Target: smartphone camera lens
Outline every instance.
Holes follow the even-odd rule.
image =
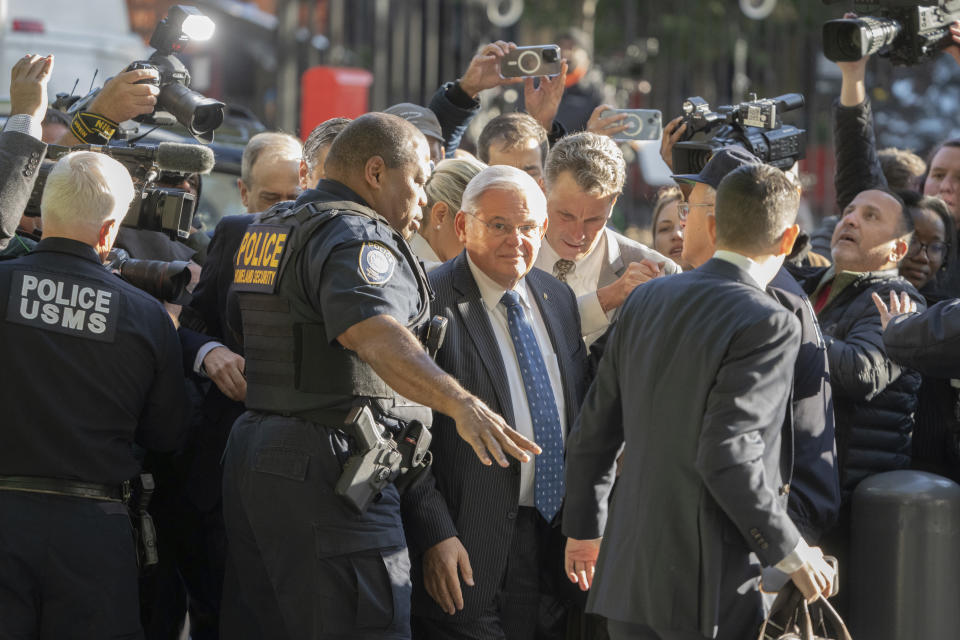
[[[559,51],[553,48],[543,49],[542,56],[544,62],[551,63],[559,61]]]

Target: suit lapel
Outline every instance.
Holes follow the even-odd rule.
[[[616,242],[616,238],[612,236],[605,228],[602,232],[604,234],[600,242],[604,243],[605,258],[603,261],[598,279],[598,288],[604,287],[609,285],[616,281],[625,271],[626,267],[621,253],[617,250],[616,255],[612,255],[611,244]]]
[[[563,345],[558,344],[559,337],[563,335],[563,320],[554,311],[555,307],[550,301],[544,289],[542,277],[545,274],[534,269],[526,277],[526,282],[532,296],[535,300],[548,332],[554,352],[557,356],[564,396],[567,432],[573,423],[575,415],[571,416],[572,410],[576,405],[576,399],[571,396],[572,390],[566,381],[573,379],[573,373],[568,370],[568,361],[560,355],[565,352]]]
[[[481,359],[490,380],[499,405],[499,412],[511,427],[514,423],[511,397],[507,383],[506,373],[487,313],[482,301],[480,293],[469,267],[464,251],[455,260],[453,287],[457,295],[457,307],[467,333]]]

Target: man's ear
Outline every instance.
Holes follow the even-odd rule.
[[[378,155],[374,155],[367,160],[364,166],[364,180],[371,189],[379,190],[382,185],[383,176],[386,166],[382,158]]]
[[[706,217],[706,230],[712,247],[716,247],[716,217],[712,214],[708,214]]]
[[[103,261],[106,258],[110,251],[116,238],[117,231],[116,227],[119,225],[119,221],[115,219],[109,219],[102,224],[98,232],[96,251]]]
[[[309,172],[308,167],[305,161],[301,159],[299,169],[299,185],[302,190],[306,190],[310,188],[310,186],[308,183]]]
[[[244,182],[241,178],[237,178],[237,185],[240,192],[241,201],[245,208],[248,206],[248,189]]]
[[[800,231],[799,225],[795,224],[783,231],[783,233],[780,238],[779,244],[776,255],[789,255],[792,251],[796,240]]]
[[[905,257],[909,249],[909,244],[907,241],[906,237],[902,237],[895,240],[890,252],[889,259],[891,262],[898,263]]]
[[[465,230],[467,214],[462,210],[457,212],[454,221],[454,229],[461,244],[465,244],[466,238]]]

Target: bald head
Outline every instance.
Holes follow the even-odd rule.
[[[325,162],[325,173],[327,177],[348,184],[358,178],[371,158],[380,157],[387,168],[394,169],[406,164],[418,162],[417,145],[426,145],[426,140],[421,132],[408,121],[393,115],[381,113],[368,113],[354,120],[339,133],[331,146]]]

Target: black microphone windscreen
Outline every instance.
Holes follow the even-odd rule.
[[[205,146],[194,144],[163,142],[158,145],[156,153],[156,162],[161,170],[172,171],[183,173],[191,173],[208,174],[214,168],[215,158],[213,151]]]

